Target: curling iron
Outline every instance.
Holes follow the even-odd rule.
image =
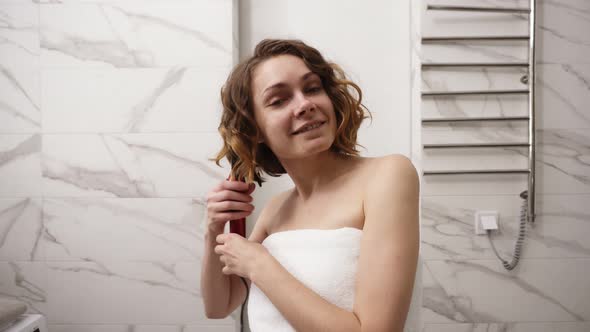
[[[241,235],[242,237],[246,237],[246,217],[234,220],[230,220],[230,233],[235,233]],[[228,180],[233,182],[234,178],[233,174],[230,174],[227,179]],[[244,182],[243,179],[242,180],[238,180]]]
[[[234,220],[230,220],[230,233],[235,233],[240,235],[245,238],[246,236],[246,217]],[[246,281],[243,277],[240,277],[246,288],[247,293],[246,298],[243,304],[241,309],[240,320],[240,331],[243,331],[244,327],[244,311],[245,305],[248,300],[249,294],[249,290],[248,285]],[[234,177],[231,173],[226,180],[234,181]],[[242,178],[239,181],[245,182]]]

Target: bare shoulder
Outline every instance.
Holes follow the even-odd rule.
[[[401,154],[390,154],[382,156],[375,158],[377,159],[379,164],[383,165],[384,164],[386,168],[387,167],[391,167],[414,168],[414,167],[411,160],[406,156]]]
[[[288,196],[289,196],[290,190],[286,190],[275,195],[268,199],[264,205],[259,215],[255,224],[252,232],[249,238],[250,241],[254,241],[260,243],[269,235],[269,231],[272,225],[272,223],[277,214],[277,210],[282,206]]]
[[[414,181],[418,179],[417,171],[411,160],[403,154],[390,154],[373,158],[367,163],[369,163],[368,167],[370,171],[368,173],[371,178],[366,182],[379,183],[387,182],[388,180],[401,181]]]
[[[374,158],[371,165],[365,190],[365,200],[376,195],[383,195],[387,193],[390,196],[404,193],[414,196],[419,193],[419,178],[417,170],[409,158],[400,154],[391,154]]]

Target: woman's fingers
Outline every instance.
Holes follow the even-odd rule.
[[[250,212],[254,210],[255,206],[249,203],[233,201],[224,201],[220,202],[210,203],[208,206],[208,210],[212,215],[225,213],[242,212]]]
[[[223,201],[221,202],[215,202],[209,203],[207,207],[208,213],[208,217],[214,222],[225,222],[228,220],[233,220],[248,216],[254,209],[254,205],[249,203],[232,201]]]
[[[244,182],[240,181],[230,181],[226,180],[221,183],[223,189],[238,191],[246,191],[249,189],[250,185]]]
[[[207,203],[212,203],[226,201],[231,201],[252,202],[252,197],[248,194],[240,192],[229,190],[222,190],[222,191],[210,193],[207,199]]]
[[[248,195],[249,195],[256,189],[256,185],[255,183],[251,183],[248,185],[248,189],[246,193]]]
[[[227,222],[231,220],[235,220],[244,218],[250,215],[254,209],[254,205],[250,203],[254,200],[251,195],[255,188],[255,183],[247,183],[240,181],[231,181],[225,180],[218,183],[207,195],[207,224],[209,229],[217,231],[222,230]]]

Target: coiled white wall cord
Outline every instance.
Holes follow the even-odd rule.
[[[521,208],[519,228],[518,238],[517,239],[514,250],[514,254],[511,262],[506,261],[500,257],[491,239],[491,230],[487,230],[487,235],[493,250],[497,257],[501,260],[503,265],[507,270],[511,270],[515,268],[519,260],[521,254],[522,244],[524,240],[525,236],[527,214],[528,198],[528,191],[523,191],[519,196],[524,199]]]

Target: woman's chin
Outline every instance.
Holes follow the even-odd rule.
[[[318,139],[311,141],[307,142],[307,144],[303,144],[300,146],[305,153],[307,154],[316,153],[320,153],[329,150],[330,148],[333,144],[333,140],[319,139],[319,136]]]

